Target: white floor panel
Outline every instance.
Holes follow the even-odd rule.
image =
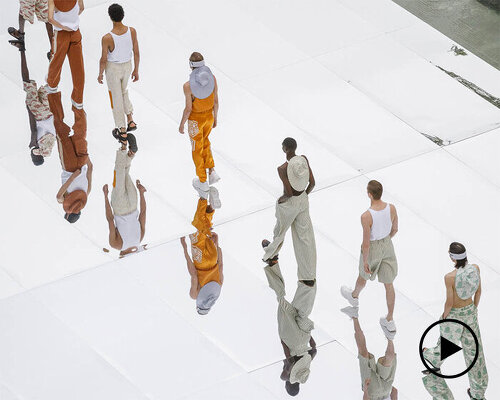
[[[421,133],[441,138],[446,144],[482,133],[498,127],[500,123],[500,110],[428,62],[402,46],[389,37],[383,36],[319,57],[320,62],[356,87],[376,102],[381,104],[396,116]],[[369,64],[370,68],[365,67]]]

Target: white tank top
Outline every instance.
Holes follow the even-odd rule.
[[[87,193],[88,187],[88,183],[87,176],[88,166],[86,163],[81,169],[81,173],[75,178],[69,186],[67,190],[68,193],[71,193],[76,190],[82,190]],[[63,170],[61,175],[61,179],[63,186],[70,177],[74,173]]]
[[[128,27],[127,31],[121,35],[117,35],[111,32],[110,33],[113,39],[114,43],[114,49],[111,53],[108,49],[108,56],[107,61],[114,63],[123,63],[127,62],[131,60],[133,56],[133,45],[130,27]]]
[[[79,14],[80,10],[78,0],[75,5],[71,10],[67,12],[63,12],[55,9],[54,16],[54,20],[76,32],[79,28]],[[60,31],[63,29],[54,26],[54,30]]]
[[[114,218],[116,227],[119,232],[123,242],[122,249],[120,250],[125,250],[129,248],[134,247],[140,248],[141,234],[141,228],[140,223],[138,220],[138,210],[136,210],[131,213],[123,216],[114,215]]]
[[[377,211],[370,208],[368,209],[372,217],[373,222],[372,224],[370,236],[370,241],[380,240],[386,238],[390,233],[392,229],[392,221],[391,216],[390,205],[388,202],[387,205],[383,210]]]

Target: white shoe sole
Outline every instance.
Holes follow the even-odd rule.
[[[387,321],[385,317],[381,317],[379,321],[381,326],[386,328],[388,331],[396,333],[395,332],[397,331],[395,322],[393,320],[389,322],[390,321]]]
[[[341,290],[341,294],[349,303],[352,307],[359,307],[359,299],[356,299],[352,297],[352,290],[349,288],[345,286],[342,286]]]
[[[196,178],[194,178],[192,184],[193,188],[197,191],[200,197],[204,199],[208,199],[209,197],[209,190],[203,190],[199,185],[201,182]]]
[[[216,183],[221,179],[219,175],[218,175],[215,171],[210,174],[209,175],[209,184],[212,185]]]
[[[209,192],[209,202],[212,207],[212,208],[217,209],[221,208],[221,203],[219,194],[218,190],[214,187],[210,187]]]
[[[357,307],[347,306],[349,307],[342,308],[340,311],[347,315],[350,318],[357,318],[359,317],[359,313]]]

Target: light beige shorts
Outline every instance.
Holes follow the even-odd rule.
[[[382,283],[392,283],[396,278],[398,271],[398,266],[392,241],[389,235],[388,237],[380,240],[370,242],[370,249],[368,259],[368,263],[370,268],[371,274],[367,274],[364,269],[363,257],[360,253],[359,270],[360,276],[366,280],[374,280],[378,275],[378,281]]]

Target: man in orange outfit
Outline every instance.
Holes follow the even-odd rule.
[[[206,197],[200,193],[197,208],[192,224],[197,230],[194,234],[189,235],[191,243],[191,252],[192,260],[189,255],[185,238],[184,236],[180,240],[184,250],[184,255],[186,259],[188,271],[191,277],[190,297],[196,300],[196,306],[198,314],[202,315],[206,315],[219,297],[223,281],[223,264],[222,251],[219,245],[218,235],[212,231],[212,221],[215,210],[217,208],[217,199],[218,193],[214,193],[215,188],[212,188],[212,198],[209,205]]]
[[[197,177],[193,181],[193,185],[196,190],[202,190],[208,194],[210,186],[221,179],[214,170],[214,162],[211,150],[209,137],[211,130],[217,126],[218,104],[218,92],[216,79],[209,68],[205,64],[203,56],[199,52],[194,52],[190,57],[189,61],[192,72],[190,76],[190,80],[183,85],[186,103],[179,129],[180,134],[184,134],[184,124],[188,121],[188,131],[192,146],[192,155],[196,170]],[[207,168],[209,170],[208,183],[207,180]]]
[[[48,9],[48,20],[53,26],[55,32],[53,42],[53,49],[54,53],[50,62],[47,81],[48,85],[49,93],[54,94],[59,92],[58,87],[63,63],[67,55],[70,66],[73,84],[73,91],[71,96],[72,104],[75,119],[73,130],[76,134],[86,134],[86,130],[85,113],[83,109],[83,96],[85,76],[81,41],[82,37],[79,28],[79,15],[84,11],[84,4],[83,0],[49,0]]]

